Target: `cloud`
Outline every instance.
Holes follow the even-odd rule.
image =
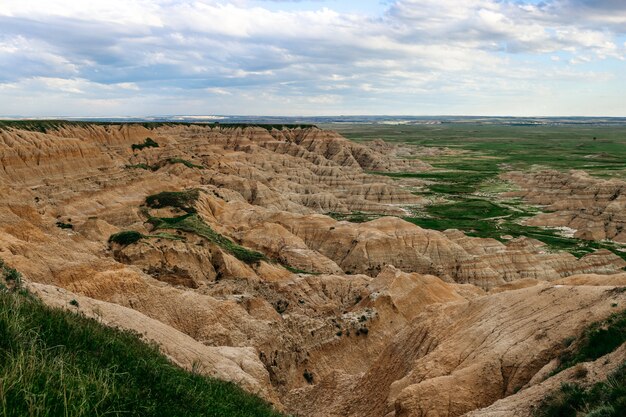
[[[490,100],[494,104],[490,113],[508,112],[505,101],[519,96],[520,101],[544,100],[545,90],[562,97],[564,106],[573,98],[561,92],[578,82],[587,86],[586,92],[600,89],[616,96],[625,92],[618,75],[624,72],[626,3],[615,0],[556,0],[537,2],[505,0],[401,0],[389,2],[387,10],[376,16],[359,13],[359,2],[348,12],[335,10],[331,1],[301,1],[297,9],[281,7],[289,1],[94,0],[89,2],[74,0],[4,0],[0,5],[0,87],[0,94],[22,94],[22,100],[0,100],[0,114],[14,114],[18,103],[25,115],[42,114],[60,108],[54,101],[62,101],[66,115],[85,110],[85,99],[90,102],[89,112],[98,113],[131,111],[135,114],[203,113],[209,109],[218,113],[312,114],[385,113],[460,113],[471,114],[488,109]],[[594,111],[625,115],[625,106],[609,107],[599,102]],[[550,114],[562,114],[556,100],[551,100]],[[589,100],[592,94],[582,92],[579,101]]]

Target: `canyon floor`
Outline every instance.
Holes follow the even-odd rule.
[[[334,130],[305,125],[277,126],[165,123],[23,122],[0,122],[0,259],[23,274],[26,287],[46,304],[98,319],[101,323],[134,331],[155,344],[178,366],[235,383],[272,404],[278,411],[301,417],[500,416],[530,416],[540,412],[547,399],[559,395],[563,383],[594,387],[621,370],[626,359],[623,318],[626,307],[626,140],[623,129],[606,130],[482,127],[332,126]]]

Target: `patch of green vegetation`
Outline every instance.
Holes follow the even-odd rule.
[[[626,364],[623,364],[619,369],[608,377],[606,381],[597,383],[587,389],[576,384],[562,384],[560,390],[544,399],[534,414],[537,417],[573,417],[577,416],[598,417],[622,417],[626,415]]]
[[[359,142],[380,139],[394,143],[404,143],[429,147],[447,147],[454,150],[470,151],[462,154],[418,158],[430,163],[438,168],[464,170],[463,164],[477,168],[483,164],[485,168],[503,163],[511,169],[528,169],[535,165],[561,170],[584,169],[593,175],[626,178],[626,167],[623,162],[626,158],[626,130],[625,126],[577,125],[515,125],[467,123],[457,124],[443,124],[436,125],[411,125],[335,124],[324,126],[337,131],[346,137]],[[474,169],[479,172],[485,169]]]
[[[612,315],[605,320],[593,324],[578,338],[569,344],[569,348],[559,357],[559,365],[554,374],[582,362],[592,361],[613,351],[626,341],[626,310]]]
[[[22,275],[16,270],[6,265],[2,259],[0,259],[0,286],[2,286],[0,289],[8,289],[7,285],[8,286],[15,289],[20,289],[22,284]]]
[[[196,213],[194,206],[199,197],[199,190],[195,189],[172,192],[167,191],[146,197],[146,205],[151,208],[160,208],[171,207],[180,209],[188,213]]]
[[[361,223],[370,221],[381,217],[383,215],[372,213],[366,213],[356,211],[354,212],[348,213],[330,212],[325,214],[339,221],[348,221],[354,223]]]
[[[123,231],[118,233],[111,235],[108,240],[109,243],[115,243],[123,246],[127,246],[138,242],[143,239],[156,238],[160,238],[164,239],[173,240],[183,241],[186,239],[183,237],[168,233],[161,233],[146,235],[140,233],[135,231]]]
[[[145,139],[144,143],[140,144],[134,144],[130,147],[133,151],[138,150],[142,150],[145,148],[154,148],[159,147],[159,144],[149,137]]]
[[[577,257],[602,249],[612,250],[619,256],[626,259],[626,253],[615,250],[619,245],[604,241],[592,241],[562,236],[558,230],[519,224],[524,219],[535,213],[523,206],[517,206],[510,202],[508,204],[492,202],[478,198],[469,197],[464,199],[460,197],[451,203],[433,204],[424,208],[423,213],[416,213],[403,219],[424,228],[438,230],[457,229],[461,230],[469,236],[485,238],[493,238],[500,241],[506,241],[501,237],[508,235],[514,238],[523,236],[536,239],[546,244],[548,249],[566,251]]]
[[[432,205],[427,207],[427,212],[433,216],[447,219],[470,220],[482,220],[497,217],[511,216],[512,214],[510,210],[500,205],[481,199],[468,199],[460,202],[438,205]]]
[[[498,175],[498,171],[491,166],[485,167],[481,167],[485,170],[479,171],[480,167],[476,166],[469,170],[467,166],[460,167],[455,167],[449,166],[450,169],[454,168],[457,169],[453,171],[447,170],[427,171],[414,173],[410,172],[389,173],[377,172],[373,172],[373,174],[382,175],[395,178],[420,178],[432,182],[427,186],[432,193],[450,194],[454,195],[459,194],[470,194],[477,191],[481,183]]]
[[[303,376],[307,383],[309,384],[313,384],[314,380],[314,375],[306,369],[304,370]]]
[[[142,169],[152,171],[156,171],[166,165],[182,164],[189,168],[204,169],[204,166],[195,164],[192,162],[184,159],[178,158],[167,158],[166,160],[158,162],[158,163],[151,165],[144,163],[129,165],[124,166],[127,169]]]
[[[141,240],[145,236],[141,233],[136,231],[121,231],[110,236],[108,240],[109,243],[113,243],[125,246],[136,243]]]
[[[24,416],[45,417],[65,416],[84,417],[112,415],[117,416],[189,416],[276,417],[280,416],[270,405],[233,384],[186,371],[172,363],[160,353],[157,346],[141,342],[138,334],[107,327],[94,320],[72,312],[48,307],[24,290],[5,290],[0,292],[0,415],[7,417],[20,417]]]
[[[160,218],[149,216],[148,221],[154,228],[154,230],[163,229],[168,229],[179,230],[195,234],[204,238],[216,244],[243,262],[250,264],[254,264],[263,260],[268,261],[265,255],[259,252],[250,250],[233,242],[224,236],[216,232],[195,213],[189,213],[182,216],[171,218]]]
[[[198,165],[194,164],[190,161],[184,159],[176,158],[168,158],[166,161],[167,164],[182,164],[189,168],[193,168],[204,169],[203,165]]]
[[[404,219],[422,227],[439,230],[459,229],[472,236],[500,239],[504,235],[532,237],[546,243],[549,249],[567,251],[578,257],[602,248],[608,249],[626,260],[626,252],[617,250],[621,245],[604,241],[589,241],[561,235],[560,230],[522,225],[523,219],[537,214],[540,210],[527,205],[516,205],[502,199],[497,193],[511,190],[512,186],[499,179],[499,173],[512,170],[526,170],[539,167],[562,170],[583,169],[592,175],[616,178],[626,178],[626,139],[624,126],[522,126],[467,124],[453,124],[405,126],[375,125],[335,125],[329,126],[348,138],[358,141],[367,141],[381,138],[386,141],[429,147],[447,147],[450,151],[445,154],[418,158],[433,165],[434,170],[422,172],[374,173],[394,178],[417,178],[425,180],[427,191],[413,192],[435,203]]]
[[[297,268],[292,267],[286,264],[282,264],[283,267],[289,271],[296,274],[318,275],[320,275],[320,273],[316,272],[312,272],[304,270]]]
[[[66,223],[61,221],[57,221],[56,224],[56,226],[62,229],[73,229],[73,225],[70,223]]]
[[[186,241],[185,237],[169,233],[163,232],[154,234],[146,235],[145,234],[145,238],[150,238],[163,239],[179,241]]]

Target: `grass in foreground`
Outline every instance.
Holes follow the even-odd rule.
[[[622,365],[619,370],[608,377],[606,381],[597,383],[587,389],[575,384],[562,384],[560,390],[546,398],[541,404],[534,416],[541,417],[575,417],[579,416],[596,417],[622,417],[626,415],[626,365]]]
[[[584,415],[594,417],[620,417],[626,415],[626,364],[622,364],[606,381],[600,382],[586,388],[576,384],[563,384],[559,390],[544,399],[535,413],[536,417],[574,417]],[[561,355],[559,367],[554,371],[553,375],[582,362],[592,361],[614,351],[626,341],[626,309],[590,326],[577,338],[566,340],[567,350]],[[612,291],[622,291],[626,288],[618,288]],[[582,368],[582,376],[586,375],[586,370]]]
[[[595,360],[613,351],[626,342],[626,310],[614,314],[602,321],[595,323],[588,327],[578,339],[572,340],[566,340],[569,344],[568,349],[559,357],[559,366],[554,374],[582,362],[591,361]],[[620,287],[613,291],[625,291],[626,287]]]
[[[25,291],[16,286],[11,289],[3,284],[0,294],[0,415],[8,417],[35,416],[39,417],[66,416],[163,416],[276,417],[280,416],[266,403],[240,389],[236,385],[188,372],[174,365],[153,346],[140,341],[136,334],[103,326],[96,321],[67,311],[49,308]],[[11,268],[1,267],[5,282],[7,273],[16,274]]]

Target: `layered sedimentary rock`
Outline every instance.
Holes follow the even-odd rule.
[[[562,341],[571,333],[576,334],[587,324],[611,313],[613,302],[623,302],[625,295],[611,291],[605,287],[556,287],[544,284],[530,288],[429,306],[390,340],[368,370],[357,375],[336,370],[333,376],[314,386],[292,392],[288,399],[289,403],[305,405],[306,411],[303,415],[320,416],[422,416],[458,415],[493,404],[494,399],[509,396],[529,384],[533,376],[551,361],[562,346]],[[325,404],[323,411],[314,409],[313,404]]]
[[[626,182],[618,179],[603,179],[595,178],[582,171],[563,172],[551,170],[524,173],[520,172],[511,172],[502,176],[521,187],[522,191],[509,193],[510,195],[522,197],[532,203],[546,206],[548,213],[542,213],[529,220],[526,224],[533,225],[559,227],[566,227],[572,229],[575,237],[590,240],[602,240],[607,239],[626,244]]]
[[[31,290],[49,304],[78,311],[112,325],[134,330],[156,343],[181,367],[200,363],[202,372],[238,383],[297,416],[386,416],[457,415],[489,405],[542,383],[534,376],[558,354],[561,340],[577,334],[590,322],[604,318],[625,302],[623,292],[611,290],[624,284],[624,260],[604,250],[577,259],[570,254],[548,251],[541,242],[519,237],[506,243],[467,236],[456,230],[441,232],[423,229],[394,216],[358,224],[335,220],[323,213],[363,211],[404,216],[404,205],[420,205],[422,200],[390,179],[369,175],[368,171],[416,171],[430,168],[414,158],[418,151],[377,142],[367,145],[355,144],[334,133],[315,129],[276,129],[170,125],[151,129],[138,125],[63,125],[45,133],[20,130],[0,130],[0,258],[23,273]],[[192,207],[147,207],[145,197],[164,191],[197,191]],[[149,219],[191,215],[211,235],[188,229],[155,229]],[[141,239],[128,243],[108,243],[111,234],[129,230],[141,233]],[[159,146],[132,150],[151,137]]]
[[[263,230],[263,242],[271,242],[289,248],[288,241],[298,241],[291,244],[311,250],[318,256],[337,265],[346,273],[356,273],[376,276],[384,266],[390,264],[404,271],[433,274],[445,280],[478,285],[487,288],[520,278],[532,278],[550,280],[578,273],[614,273],[620,271],[626,264],[620,257],[606,250],[594,252],[577,260],[572,254],[548,252],[541,242],[521,238],[504,244],[492,239],[471,238],[456,230],[441,232],[423,229],[399,218],[387,217],[364,223],[356,224],[343,221],[339,222],[326,216],[291,213],[279,213],[260,207],[248,207],[238,201],[222,202],[210,193],[206,193],[199,207],[211,207],[215,209],[199,210],[209,222],[235,236],[241,236],[250,247],[263,248],[247,237],[250,233],[245,225],[252,225],[254,230]]]

